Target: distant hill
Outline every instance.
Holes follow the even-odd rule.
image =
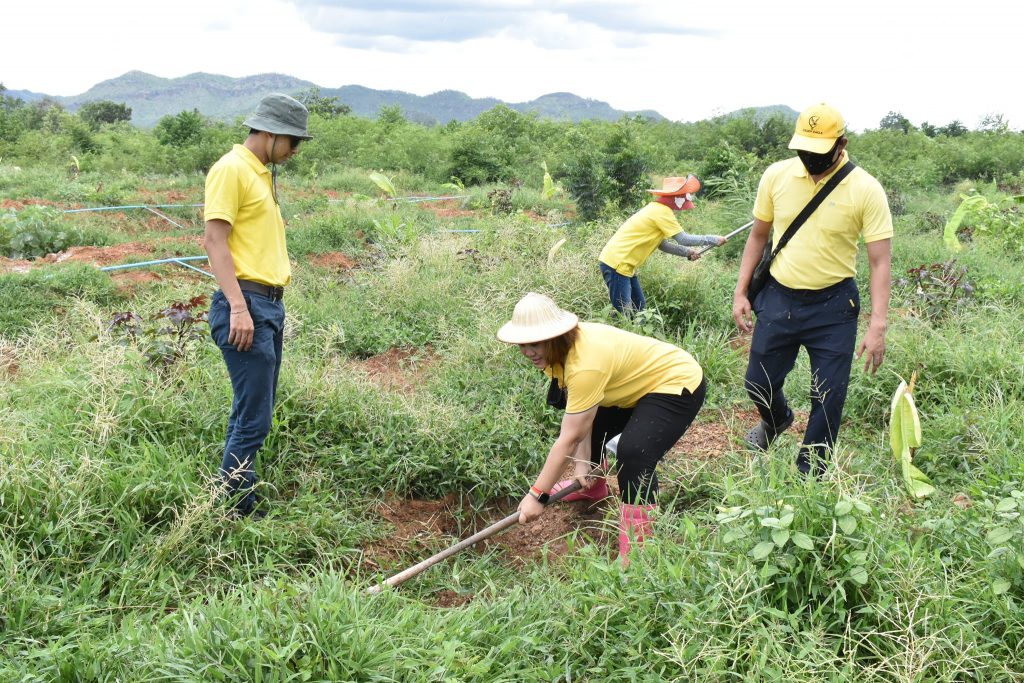
[[[311,82],[280,74],[263,74],[241,78],[201,73],[170,79],[162,78],[139,71],[131,71],[119,77],[101,82],[80,95],[52,98],[73,111],[86,102],[97,100],[123,102],[132,109],[132,124],[150,128],[164,115],[195,109],[214,119],[227,121],[251,113],[262,96],[270,92],[283,92],[294,95],[315,85]],[[393,90],[377,90],[357,85],[349,85],[338,88],[320,88],[321,96],[336,97],[356,115],[375,118],[383,106],[399,106],[410,120],[430,124],[469,120],[503,102],[494,98],[473,98],[459,91],[446,90],[424,96]],[[568,93],[551,93],[528,102],[505,104],[521,112],[536,112],[539,116],[556,120],[577,121],[590,119],[617,120],[623,116],[639,115],[655,120],[665,119],[655,111],[620,111],[603,102],[584,98]],[[39,100],[47,95],[28,91],[11,91],[6,94],[30,101]]]

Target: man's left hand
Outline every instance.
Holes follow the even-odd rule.
[[[870,326],[862,340],[856,356],[858,360],[866,353],[864,371],[874,375],[883,362],[886,348],[885,335],[885,330]]]

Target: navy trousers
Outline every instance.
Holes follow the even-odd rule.
[[[756,319],[745,381],[748,394],[755,404],[764,422],[770,426],[784,424],[792,414],[782,388],[786,378],[793,368],[800,346],[807,350],[811,369],[811,410],[797,464],[801,472],[808,473],[815,459],[818,474],[825,470],[829,454],[837,437],[847,392],[856,339],[860,302],[855,279],[848,278],[822,290],[798,290],[784,287],[771,278],[752,304]]]
[[[225,444],[220,473],[233,504],[240,514],[251,514],[257,501],[253,489],[256,482],[255,458],[270,430],[282,355],[285,312],[283,302],[255,293],[243,292],[254,326],[253,345],[248,351],[241,352],[233,345],[228,344],[230,317],[230,306],[219,289],[213,296],[208,318],[212,337],[220,349],[228,370],[233,390],[233,400],[228,420]]]
[[[613,306],[619,313],[629,316],[646,308],[646,302],[645,297],[636,274],[630,277],[623,276],[603,262],[599,262],[602,274],[608,288],[611,302]]]

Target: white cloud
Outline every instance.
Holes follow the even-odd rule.
[[[797,109],[824,99],[843,109],[854,128],[874,127],[889,110],[900,111],[912,121],[944,124],[956,118],[973,127],[987,112],[1003,113],[1015,130],[1024,127],[1024,96],[1018,88],[1020,5],[987,0],[965,5],[947,0],[861,0],[856,4],[720,0],[715,4],[695,5],[665,0],[514,0],[476,1],[272,0],[179,0],[175,4],[122,0],[88,4],[66,0],[34,0],[5,6],[0,78],[8,87],[62,95],[78,94],[100,81],[135,69],[170,78],[197,71],[237,76],[279,71],[329,87],[354,84],[426,94],[447,88],[510,101],[526,101],[548,92],[565,91],[608,102],[619,109],[654,109],[673,119],[693,120],[747,106],[786,104]]]

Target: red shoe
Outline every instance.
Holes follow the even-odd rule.
[[[598,480],[590,489],[582,490],[571,493],[561,499],[563,502],[584,501],[597,502],[609,496],[609,492],[606,478],[602,476]],[[552,489],[550,493],[553,495],[564,488],[570,485],[574,481],[571,479],[558,482]]]
[[[653,532],[653,526],[648,513],[654,509],[656,505],[634,505],[622,503],[620,512],[619,529],[619,555],[623,567],[628,566],[630,553],[632,544],[641,545],[645,539],[651,536]]]

